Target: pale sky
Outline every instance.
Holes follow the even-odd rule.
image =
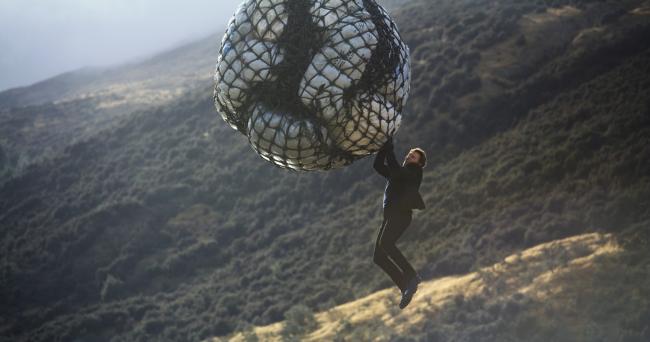
[[[242,0],[29,0],[0,0],[0,91],[10,88],[28,85],[64,72],[87,66],[104,66],[120,64],[141,57],[145,57],[224,29],[226,23]]]

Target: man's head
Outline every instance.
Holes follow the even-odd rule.
[[[403,165],[412,164],[419,165],[417,166],[423,167],[422,168],[426,166],[426,153],[420,148],[412,148],[407,154],[404,161]]]

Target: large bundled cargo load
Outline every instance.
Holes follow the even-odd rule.
[[[401,39],[396,26],[385,10],[373,0],[248,0],[242,3],[229,23],[222,44],[216,70],[214,100],[217,110],[231,126],[247,136],[254,150],[263,158],[281,167],[296,170],[325,170],[341,167],[377,151],[400,126],[402,110],[406,102],[410,88],[410,65],[408,48]]]

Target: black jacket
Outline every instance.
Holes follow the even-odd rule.
[[[388,180],[386,186],[384,194],[383,207],[385,208],[389,207],[406,210],[415,209],[424,209],[425,205],[419,192],[419,188],[422,178],[422,167],[411,164],[404,166],[400,166],[396,160],[392,145],[390,144],[379,151],[376,156],[374,163],[374,169]]]

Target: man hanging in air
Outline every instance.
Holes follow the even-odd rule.
[[[392,137],[387,142],[377,154],[374,163],[374,169],[387,179],[383,202],[383,221],[376,241],[373,258],[375,263],[383,269],[400,289],[402,293],[402,298],[399,305],[400,309],[405,308],[410,302],[417,289],[421,279],[415,270],[396,246],[396,242],[410,224],[412,217],[412,209],[424,209],[424,203],[419,193],[419,188],[422,178],[422,170],[426,163],[426,154],[422,149],[418,148],[411,149],[406,156],[402,166],[397,163],[393,148]]]

